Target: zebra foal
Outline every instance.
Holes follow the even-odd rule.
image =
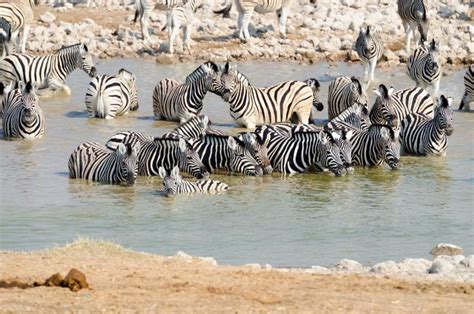
[[[460,104],[459,109],[460,110],[470,111],[470,103],[474,101],[474,65],[470,65],[466,71],[466,73],[464,77],[464,82],[465,92],[463,96],[462,100]]]
[[[39,3],[39,0],[16,0],[14,1],[4,1],[0,2],[0,16],[10,23],[11,27],[11,37],[13,41],[18,45],[20,45],[20,52],[24,54],[26,47],[26,43],[30,29],[30,25],[34,19],[33,7]],[[19,35],[21,31],[21,39]]]
[[[374,80],[376,64],[381,57],[383,53],[383,43],[378,34],[377,35],[377,31],[369,26],[365,28],[361,28],[357,39],[355,45],[355,49],[361,60],[363,65],[364,71],[364,76],[368,83],[369,84]]]
[[[438,43],[433,39],[429,44],[425,42],[422,46],[414,50],[414,51],[407,61],[407,69],[409,77],[416,82],[416,86],[424,88],[433,85],[433,93],[434,97],[437,97],[439,89],[441,77],[441,64],[438,57],[439,47]]]

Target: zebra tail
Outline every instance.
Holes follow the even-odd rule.
[[[225,18],[230,18],[230,13],[229,13],[232,7],[232,0],[227,0],[227,5],[225,4],[224,8],[223,8],[219,10],[213,11],[213,13],[218,14],[222,14],[222,17]]]
[[[96,103],[96,110],[98,117],[103,118],[107,117],[106,116],[105,104],[102,98],[102,94],[101,91],[98,91]]]
[[[459,106],[459,109],[457,110],[462,110],[464,107],[464,103],[465,95],[464,95]]]
[[[137,9],[136,8],[133,22],[134,25],[136,23],[140,14],[140,11]]]

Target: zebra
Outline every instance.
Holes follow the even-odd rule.
[[[462,100],[460,104],[459,109],[460,110],[470,111],[470,103],[474,101],[474,65],[470,65],[466,71],[464,78],[465,93],[464,94]]]
[[[409,115],[403,120],[400,135],[400,139],[403,151],[407,153],[419,155],[445,156],[448,144],[448,137],[452,134],[454,130],[452,121],[453,117],[453,111],[451,107],[452,102],[452,98],[441,95],[439,100],[439,104],[436,108],[434,118],[432,119],[425,115],[417,113],[413,113]]]
[[[257,163],[263,170],[263,174],[270,174],[274,171],[270,160],[268,156],[268,150],[264,142],[257,136],[253,133],[247,132],[242,132],[237,135],[237,139],[243,142],[245,147],[250,153],[250,155],[254,158]]]
[[[179,166],[181,171],[186,172],[199,179],[208,178],[209,174],[198,155],[191,145],[191,143],[183,138],[177,139],[154,137],[144,133],[125,131],[116,134],[106,142],[106,147],[114,151],[119,143],[132,144],[138,143],[142,146],[138,154],[138,171],[139,175],[150,176],[155,176],[159,175],[159,168],[171,169],[175,166]]]
[[[0,81],[6,85],[10,82],[22,81],[25,82],[30,81],[40,89],[49,87],[55,90],[63,90],[66,94],[70,95],[72,90],[65,84],[65,80],[69,74],[77,68],[81,68],[91,77],[96,77],[96,70],[91,56],[86,45],[81,43],[66,47],[57,50],[54,54],[43,56],[32,56],[21,54],[12,54],[0,61]]]
[[[378,97],[377,97],[369,115],[371,123],[378,124],[386,124],[388,121],[400,123],[409,113],[420,113],[428,116],[433,117],[434,106],[432,97],[424,89],[417,87],[411,87],[393,93],[393,87],[388,89],[385,85],[381,84],[378,90],[374,90]]]
[[[320,99],[320,85],[319,81],[315,78],[310,78],[303,81],[305,83],[312,89],[313,93],[313,107],[317,108],[316,109],[316,110],[321,111],[324,109],[324,105],[322,103]]]
[[[181,0],[136,0],[135,5],[136,11],[135,9],[135,14],[133,22],[136,23],[138,19],[140,19],[141,29],[143,40],[150,40],[150,35],[148,29],[148,20],[152,10],[156,8],[156,9],[164,11],[169,10],[178,5],[183,5],[185,1]]]
[[[110,150],[98,143],[92,142],[86,142],[78,146],[71,154],[68,162],[69,176],[72,180],[78,178],[95,181],[108,184],[122,184],[133,185],[136,179],[138,170],[138,152],[140,149],[140,144],[133,145],[120,143],[115,151]]]
[[[429,22],[427,16],[427,9],[426,0],[398,0],[398,13],[401,18],[405,30],[406,40],[406,52],[409,53],[410,49],[412,34],[415,40],[416,46],[417,48],[419,42],[423,42],[427,40],[427,38],[429,27]],[[416,30],[418,30],[420,34],[420,40],[416,40]]]
[[[20,45],[20,52],[24,54],[26,47],[26,43],[28,35],[30,29],[30,25],[34,19],[33,7],[39,3],[39,0],[16,0],[14,1],[4,1],[0,3],[0,16],[9,22],[11,26],[11,37],[13,41]],[[21,40],[19,35],[21,31]]]
[[[200,66],[204,72],[199,78],[187,83],[182,84],[173,79],[164,79],[160,81],[154,89],[153,94],[153,110],[155,119],[159,120],[163,119],[170,120],[176,120],[183,123],[195,116],[200,114],[203,108],[203,100],[208,90],[215,82],[218,79],[219,71],[217,64],[212,63],[210,64],[204,64]]]
[[[190,38],[194,14],[197,8],[197,0],[184,0],[184,5],[180,6],[176,6],[172,8],[168,11],[167,16],[167,24],[169,35],[169,53],[172,54],[174,53],[174,42],[181,28],[183,29],[184,45],[191,54],[191,49]]]
[[[438,43],[433,39],[430,44],[426,44],[414,50],[414,51],[407,61],[407,69],[409,77],[417,83],[415,84],[419,87],[425,88],[430,85],[433,85],[434,92],[433,90],[434,97],[437,97],[439,89],[441,77],[441,64],[438,57],[439,47]]]
[[[135,75],[124,69],[120,69],[117,75],[99,75],[92,79],[88,87],[85,98],[85,102],[89,117],[93,117],[111,119],[118,115],[127,114],[130,110],[135,111],[139,108],[137,96],[136,79]]]
[[[358,166],[376,166],[380,165],[385,161],[391,169],[398,169],[400,165],[400,146],[398,130],[394,129],[387,125],[371,124],[367,130],[355,131],[353,135],[350,139],[352,146],[352,164]]]
[[[356,103],[350,107],[347,108],[334,118],[328,121],[324,125],[324,127],[331,129],[359,130],[366,130],[372,124],[369,116],[369,112],[365,106]]]
[[[328,97],[328,115],[329,119],[333,119],[339,114],[347,108],[351,106],[356,103],[364,106],[368,108],[368,100],[367,96],[360,83],[359,80],[354,77],[342,76],[344,77],[337,77],[336,79],[332,80],[329,86]]]
[[[287,37],[286,30],[286,24],[288,15],[292,0],[262,0],[258,1],[252,0],[234,0],[239,13],[238,21],[239,33],[239,38],[244,42],[249,41],[250,37],[248,28],[252,14],[255,10],[258,13],[265,13],[276,12],[277,16],[279,19],[279,30],[281,37],[285,38]],[[217,14],[222,14],[225,18],[228,14],[232,6],[232,0],[226,0],[223,8],[213,12]]]
[[[362,62],[364,70],[364,76],[367,80],[368,77],[368,86],[374,80],[374,76],[376,65],[378,61],[381,57],[384,49],[382,40],[380,38],[377,31],[369,26],[365,28],[363,26],[360,30],[358,37],[355,44],[355,49],[358,55]]]
[[[207,115],[201,116],[196,116],[190,119],[183,124],[177,127],[172,131],[161,136],[164,138],[170,138],[177,139],[181,138],[188,139],[199,138],[206,135],[210,123],[209,119]]]
[[[11,29],[11,25],[5,18],[1,17],[0,18],[0,52],[1,50],[0,56],[0,60],[4,58],[6,56],[14,52],[15,48],[13,43],[11,39],[12,39]]]
[[[31,139],[43,137],[45,130],[45,118],[42,110],[38,103],[38,98],[30,81],[24,87],[21,83],[19,89],[14,89],[7,93],[4,98],[1,105],[1,115],[3,119],[3,134],[5,138],[22,138]]]
[[[264,88],[258,88],[251,86],[243,86],[238,79],[235,70],[226,63],[221,79],[222,91],[223,91],[222,98],[230,104],[230,113],[237,124],[242,125],[247,128],[253,128],[264,124],[289,121],[290,119],[301,123],[308,123],[311,115],[311,111],[313,103],[313,90],[305,83],[301,81],[287,81],[279,84]]]
[[[245,143],[237,138],[231,136],[212,134],[207,134],[207,135],[198,139],[190,140],[190,143],[199,156],[208,171],[212,173],[219,169],[224,169],[228,172],[242,173],[246,175],[257,176],[263,176],[263,170],[247,149]]]
[[[200,180],[193,182],[183,180],[179,173],[179,167],[175,166],[171,171],[169,175],[165,168],[161,167],[159,169],[159,176],[163,179],[164,195],[169,196],[174,196],[178,194],[206,193],[211,193],[220,192],[228,190],[229,186],[226,184],[216,180],[212,180],[208,179],[204,180]]]

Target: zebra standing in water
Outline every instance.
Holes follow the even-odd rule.
[[[310,119],[314,96],[312,88],[305,83],[300,81],[289,81],[268,87],[264,88],[258,88],[251,86],[245,86],[240,83],[235,70],[226,63],[224,70],[221,76],[221,82],[222,98],[230,104],[230,112],[237,124],[245,126],[247,128],[253,128],[264,124],[289,121],[290,119],[300,123],[307,123]]]
[[[374,76],[376,65],[378,61],[381,57],[383,53],[383,43],[375,29],[371,29],[368,25],[366,28],[361,28],[360,32],[355,44],[355,49],[361,60],[364,68],[364,76],[367,81],[368,78],[368,86],[374,80]]]
[[[448,141],[447,137],[451,135],[454,129],[452,121],[453,113],[451,106],[452,98],[447,98],[441,94],[438,107],[437,105],[434,118],[432,119],[425,115],[417,113],[413,113],[407,116],[402,122],[402,126],[400,134],[401,141],[404,152],[419,155],[427,155],[442,156],[446,155]]]
[[[415,81],[418,87],[426,88],[427,86],[432,85],[434,90],[433,93],[434,97],[437,97],[439,89],[441,76],[441,65],[438,56],[439,47],[434,38],[429,45],[425,44],[421,47],[417,48],[409,58],[407,62],[408,76]]]
[[[133,145],[127,144],[119,144],[114,152],[98,143],[88,142],[80,145],[73,151],[68,161],[69,175],[70,179],[80,178],[110,184],[134,184],[137,176],[138,166],[138,162],[137,153],[140,149],[140,144]]]
[[[140,20],[141,28],[141,32],[144,40],[149,40],[150,36],[148,28],[148,24],[150,15],[154,8],[163,11],[169,10],[178,5],[182,5],[184,0],[136,0],[135,5],[136,7],[134,19],[134,24],[139,18]]]
[[[459,109],[460,110],[470,111],[470,103],[474,101],[474,65],[470,65],[468,68],[464,77],[464,80],[465,92],[463,96],[462,100],[460,104]]]
[[[162,167],[160,167],[159,172],[160,176],[163,180],[163,186],[164,188],[163,193],[167,196],[173,196],[179,194],[206,193],[212,193],[224,191],[228,190],[228,185],[219,181],[215,180],[205,179],[207,180],[200,180],[193,182],[183,180],[179,173],[179,169],[176,165],[171,171],[172,172],[168,175],[167,171]]]
[[[428,31],[429,27],[429,22],[427,18],[427,11],[426,0],[398,0],[398,13],[402,20],[403,25],[405,30],[406,38],[406,52],[409,53],[410,49],[412,34],[417,48],[419,42],[423,42],[427,40]],[[416,38],[416,30],[418,30],[420,34],[420,38],[418,41]]]
[[[183,31],[184,46],[191,54],[191,38],[190,38],[194,14],[197,8],[197,0],[186,0],[184,5],[171,8],[167,15],[167,24],[169,35],[169,53],[174,54],[174,42],[179,33],[179,31],[182,27]]]
[[[277,16],[279,19],[279,31],[281,36],[285,38],[287,37],[286,32],[286,24],[290,6],[292,1],[290,0],[234,0],[239,13],[238,21],[239,33],[239,38],[245,42],[249,40],[251,36],[250,36],[248,28],[252,14],[255,10],[258,13],[265,13],[276,12]],[[232,6],[232,0],[225,0],[224,8],[213,12],[219,14],[223,14],[224,17],[227,16]]]
[[[30,139],[42,137],[44,135],[45,127],[45,118],[43,112],[38,103],[37,97],[31,83],[29,82],[24,86],[21,85],[20,89],[14,89],[6,93],[0,107],[0,111],[3,121],[3,134],[5,138],[25,138]]]
[[[135,75],[122,68],[118,73],[118,75],[101,75],[93,78],[89,85],[85,98],[85,102],[89,116],[92,117],[111,119],[118,115],[127,114],[130,110],[133,111],[137,110],[139,106],[137,96],[136,79]]]
[[[349,77],[345,76],[343,77],[338,77],[332,81],[329,86],[328,99],[328,115],[329,119],[333,119],[343,111],[348,108],[355,104],[359,104],[364,106],[364,107],[368,108],[368,100],[367,96],[360,83],[359,80],[354,77]]]
[[[339,114],[339,115],[325,123],[325,127],[336,130],[340,129],[351,130],[366,130],[372,124],[369,116],[369,112],[365,106],[356,103]]]
[[[11,39],[12,34],[11,33],[11,25],[5,18],[1,17],[0,18],[0,60],[1,60],[6,56],[14,52],[15,49]]]
[[[153,110],[155,119],[159,120],[163,119],[170,120],[179,121],[183,123],[195,116],[200,114],[203,108],[203,100],[207,92],[213,84],[217,81],[219,73],[218,65],[212,63],[207,63],[200,66],[203,73],[198,79],[182,84],[176,80],[172,79],[162,79],[155,88],[153,94]]]
[[[40,89],[49,87],[55,90],[63,90],[66,94],[70,95],[72,90],[65,84],[65,80],[69,74],[73,72],[75,69],[80,68],[86,72],[90,77],[96,77],[96,69],[93,62],[91,54],[89,53],[86,45],[81,43],[67,47],[61,48],[53,54],[45,56],[32,56],[20,54],[12,54],[0,61],[0,81],[6,85],[11,82],[16,82],[20,81],[25,82],[29,81]]]
[[[20,52],[24,54],[26,47],[26,42],[28,37],[30,26],[34,19],[33,7],[38,4],[39,0],[13,0],[15,1],[0,2],[0,17],[4,18],[9,22],[11,26],[12,40],[18,45],[20,45]],[[22,32],[20,40],[19,33]]]

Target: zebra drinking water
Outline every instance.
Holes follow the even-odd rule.
[[[205,179],[207,180],[200,180],[193,182],[183,180],[179,173],[179,169],[176,165],[171,171],[172,172],[168,175],[167,171],[162,167],[160,167],[159,172],[161,178],[163,178],[163,186],[164,188],[163,193],[167,196],[173,196],[179,194],[206,193],[213,193],[220,192],[228,190],[228,185],[219,181],[215,180]]]
[[[358,55],[362,62],[364,70],[364,76],[366,80],[368,77],[368,85],[374,80],[374,76],[376,65],[378,61],[381,57],[383,53],[383,43],[378,34],[377,31],[369,26],[365,28],[361,28],[357,39],[355,45],[355,49]]]
[[[137,110],[139,106],[137,97],[136,79],[135,75],[122,68],[118,73],[118,75],[100,75],[92,79],[88,87],[85,98],[85,102],[89,117],[93,117],[111,119],[118,115],[126,114],[131,110]]]
[[[237,124],[242,125],[247,128],[253,128],[264,124],[289,121],[290,119],[301,123],[308,123],[311,115],[311,111],[313,103],[313,90],[306,83],[299,81],[289,81],[268,87],[264,88],[258,88],[251,86],[246,86],[241,84],[238,78],[235,70],[226,63],[221,79],[222,91],[223,91],[222,98],[230,104],[230,113]]]
[[[33,10],[34,6],[38,4],[40,0],[16,0],[14,1],[2,1],[0,4],[0,16],[10,23],[11,27],[11,36],[12,40],[16,45],[20,46],[20,52],[24,54],[26,47],[26,43],[31,25],[34,20],[34,15]],[[21,31],[21,39],[19,35]]]
[[[3,88],[3,84],[0,82],[0,94],[6,93],[0,105],[0,115],[3,120],[3,134],[5,138],[23,138],[30,139],[42,137],[45,131],[45,118],[42,110],[38,103],[38,99],[30,81],[26,85],[20,84],[20,89],[14,89],[8,92]]]
[[[470,103],[474,101],[474,65],[470,65],[466,71],[464,78],[465,93],[464,94],[462,100],[460,104],[459,109],[460,110],[470,111]]]
[[[136,11],[135,9],[134,24],[140,18],[141,30],[142,36],[144,40],[149,40],[150,36],[148,28],[148,24],[150,15],[154,8],[163,11],[169,10],[178,5],[182,5],[184,0],[136,0],[135,5]]]
[[[137,153],[140,149],[140,144],[133,145],[120,143],[115,151],[111,151],[99,143],[89,142],[80,145],[73,151],[69,159],[68,165],[69,171],[69,176],[71,179],[80,178],[110,184],[126,184],[133,185],[137,176],[138,167],[137,160],[138,162]]]
[[[398,13],[402,20],[403,25],[405,30],[406,38],[406,50],[409,54],[412,34],[417,48],[419,42],[423,42],[427,40],[428,31],[429,27],[429,22],[427,16],[427,11],[426,0],[398,0]],[[420,38],[418,41],[416,38],[416,31],[418,30],[420,34]]]
[[[183,6],[176,6],[172,8],[168,11],[167,18],[167,24],[169,35],[169,53],[174,54],[174,42],[179,33],[179,31],[182,27],[183,30],[184,46],[191,54],[191,38],[190,38],[194,14],[197,8],[197,0],[185,0]]]
[[[333,119],[343,111],[354,104],[359,104],[364,106],[368,109],[368,100],[367,96],[360,83],[359,80],[354,77],[349,77],[345,76],[343,77],[338,77],[332,81],[329,86],[328,99],[328,115],[329,119]]]
[[[153,110],[155,119],[162,119],[178,121],[183,123],[195,116],[200,114],[203,108],[203,100],[207,92],[218,78],[219,72],[218,66],[213,63],[206,63],[200,66],[203,72],[200,77],[183,84],[173,79],[163,79],[158,83],[153,92]]]
[[[71,91],[69,87],[65,85],[65,80],[69,74],[73,72],[75,69],[80,68],[91,77],[96,77],[96,69],[93,62],[91,54],[89,53],[86,45],[80,43],[57,50],[54,54],[43,56],[32,56],[21,54],[12,54],[0,61],[0,81],[6,85],[11,82],[15,82],[20,81],[25,82],[29,81],[40,89],[49,87],[55,90],[63,90],[66,94],[70,95]]]
[[[413,113],[407,116],[402,122],[400,137],[403,151],[411,154],[422,155],[445,156],[448,144],[448,138],[454,131],[452,120],[453,116],[453,111],[451,107],[452,102],[452,98],[447,98],[443,95],[441,95],[438,106],[436,108],[434,118],[431,118],[425,115],[417,113]]]
[[[437,97],[439,89],[441,76],[441,64],[438,57],[439,46],[434,39],[428,44],[426,43],[422,46],[414,50],[414,51],[407,61],[407,68],[409,77],[416,82],[417,87],[425,88],[433,84],[433,93],[434,97]]]
[[[253,133],[248,132],[238,133],[237,139],[243,142],[245,147],[249,152],[251,156],[255,159],[257,163],[263,170],[263,174],[271,174],[273,171],[273,167],[271,166],[271,162],[268,156],[268,150],[266,146],[260,138]]]

